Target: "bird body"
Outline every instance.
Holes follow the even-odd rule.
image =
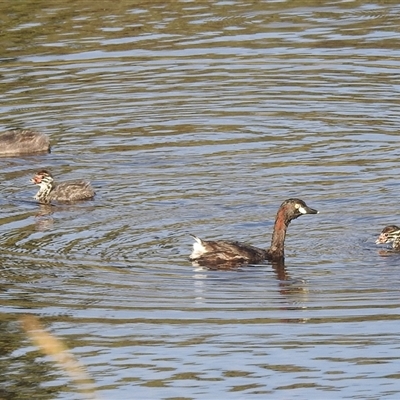
[[[14,129],[4,132],[0,134],[0,155],[14,155],[34,153],[45,152],[50,152],[50,141],[48,136],[44,134],[31,130]]]
[[[194,261],[212,257],[214,263],[249,263],[247,262],[258,263],[264,261],[267,257],[267,251],[238,241],[225,241],[221,240],[217,241],[205,241],[196,236],[190,235],[195,239],[195,243],[193,245],[193,251],[190,257],[190,259]]]

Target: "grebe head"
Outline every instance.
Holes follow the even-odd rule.
[[[31,182],[40,186],[44,185],[47,186],[53,183],[54,181],[53,177],[52,177],[51,173],[45,170],[40,170],[42,171],[37,172],[33,178],[32,177]]]
[[[381,232],[379,237],[378,238],[375,243],[377,244],[381,244],[393,242],[400,238],[400,229],[398,226],[394,225],[389,225],[384,228]]]
[[[281,205],[280,209],[286,210],[285,211],[285,213],[288,220],[292,220],[297,218],[302,215],[309,214],[316,214],[319,212],[318,211],[312,208],[308,207],[304,201],[300,199],[295,198],[291,198],[284,201]]]

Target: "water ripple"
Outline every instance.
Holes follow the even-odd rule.
[[[103,398],[128,398],[134,388],[137,398],[241,398],[250,395],[262,398],[338,398],[398,398],[398,367],[398,255],[374,243],[382,227],[398,222],[398,166],[399,86],[398,5],[336,1],[321,5],[296,5],[285,2],[217,2],[212,6],[190,2],[127,4],[81,2],[65,7],[37,2],[26,11],[23,5],[11,4],[1,24],[5,39],[0,67],[3,85],[1,116],[3,128],[28,127],[48,132],[53,144],[52,154],[0,159],[2,171],[0,233],[2,332],[7,344],[1,367],[12,398],[12,384],[21,365],[32,371],[29,388],[17,381],[19,398],[46,397],[45,388],[55,389],[58,398],[70,398],[75,389],[63,384],[52,366],[40,372],[15,321],[22,312],[39,314],[54,335],[61,336],[86,366]],[[278,269],[267,264],[222,271],[193,267],[188,259],[192,244],[189,233],[212,239],[234,239],[268,247],[276,212],[283,199],[299,196],[321,213],[293,221],[288,230],[285,268]],[[28,182],[35,170],[49,167],[59,180],[83,178],[91,180],[97,193],[95,201],[42,208],[32,200],[36,189]],[[17,352],[27,357],[16,360]]]

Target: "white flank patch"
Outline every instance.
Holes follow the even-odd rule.
[[[205,248],[202,244],[200,239],[196,237],[193,238],[196,240],[194,244],[193,245],[193,251],[190,256],[190,258],[195,259],[199,257],[200,257],[207,252]]]

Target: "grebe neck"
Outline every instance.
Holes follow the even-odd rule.
[[[286,208],[282,207],[278,212],[276,217],[271,243],[270,249],[268,251],[269,258],[275,260],[284,259],[284,245],[286,234],[286,232],[291,220],[287,215]]]
[[[44,177],[39,184],[39,190],[35,196],[34,198],[40,202],[46,204],[50,203],[50,195],[55,186],[53,179],[50,177]]]

